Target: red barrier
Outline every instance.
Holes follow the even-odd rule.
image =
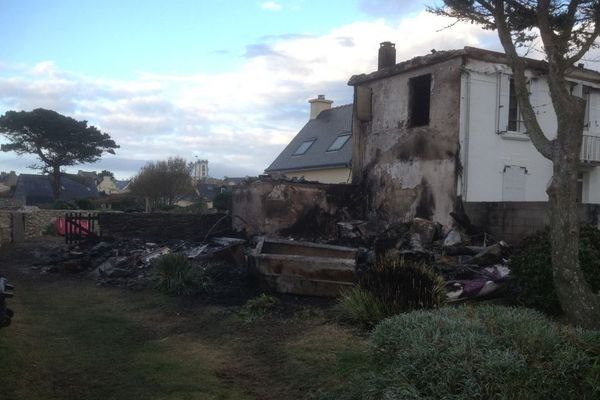
[[[90,222],[87,220],[75,220],[73,221],[82,227],[80,228],[76,226],[71,227],[72,232],[78,234],[82,236],[87,236],[90,229]],[[65,236],[66,230],[66,222],[64,217],[60,217],[55,220],[55,225],[54,223],[56,233],[61,236]]]

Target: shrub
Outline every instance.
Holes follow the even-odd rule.
[[[388,319],[379,324],[372,335],[369,348],[371,359],[351,381],[357,384],[343,387],[333,398],[344,399],[595,399],[600,398],[600,374],[598,345],[600,332],[584,331],[552,322],[538,311],[495,306],[446,308],[402,314]]]
[[[94,205],[90,199],[84,199],[78,199],[74,201],[78,209],[83,210],[92,210],[95,208]]]
[[[66,201],[62,200],[55,200],[51,205],[51,209],[60,210],[74,210],[78,209],[77,205],[71,202]]]
[[[519,293],[517,300],[521,304],[533,307],[551,314],[557,314],[562,311],[554,287],[551,262],[551,247],[549,239],[549,233],[547,229],[528,238],[524,241],[520,251],[510,259],[511,274]],[[600,291],[600,230],[590,226],[582,226],[580,234],[580,249],[579,253],[580,263],[584,276],[594,292]]]
[[[226,191],[215,196],[213,203],[213,208],[214,208],[220,211],[225,211],[229,210],[230,211],[232,207],[232,194],[230,191]]]
[[[402,259],[395,259],[387,257],[381,260],[371,269],[364,274],[358,286],[344,292],[338,304],[338,309],[342,318],[361,323],[367,326],[372,326],[386,318],[399,313],[424,308],[433,308],[442,305],[445,300],[445,283],[441,276],[435,273],[431,267],[421,263],[412,262]]]
[[[263,293],[260,295],[252,299],[248,300],[240,310],[238,314],[241,318],[247,321],[251,321],[264,316],[268,313],[277,305],[278,301],[276,297]]]
[[[155,267],[159,274],[159,281],[157,285],[157,289],[166,294],[173,295],[181,295],[186,296],[196,294],[202,291],[207,291],[210,286],[210,279],[203,273],[203,269],[194,265],[183,255],[167,254],[157,259],[155,263]]]

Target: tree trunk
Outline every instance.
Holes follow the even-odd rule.
[[[580,267],[579,256],[579,235],[580,225],[578,211],[578,206],[576,202],[579,155],[578,147],[574,144],[577,133],[572,131],[559,136],[559,148],[553,158],[553,179],[548,191],[551,216],[550,230],[552,250],[551,254],[554,284],[561,306],[571,323],[585,328],[600,329],[600,296],[593,293],[584,276]],[[570,142],[563,138],[571,138]]]
[[[60,166],[53,166],[52,173],[52,183],[53,197],[55,201],[59,200],[60,196],[61,183]]]

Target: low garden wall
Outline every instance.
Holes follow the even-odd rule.
[[[130,238],[135,237],[150,241],[178,239],[202,241],[207,235],[228,235],[231,231],[230,216],[223,214],[185,214],[163,213],[116,213],[100,212],[98,220],[102,236]]]
[[[36,210],[16,211],[0,210],[0,243],[8,243],[12,242],[14,238],[15,222],[21,225],[16,229],[24,234],[22,239],[29,239],[41,236],[48,232],[50,226],[53,225],[57,218],[62,217],[68,212],[75,212],[88,213],[91,211],[81,210]]]

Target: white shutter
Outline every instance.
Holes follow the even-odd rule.
[[[587,112],[588,116],[588,121],[584,121],[589,124],[587,131],[591,134],[595,136],[600,136],[600,90],[594,88],[590,88],[589,101]]]
[[[515,166],[504,166],[503,179],[502,201],[525,201],[525,193],[526,175],[527,171],[525,167]]]
[[[507,132],[508,128],[509,108],[510,84],[510,75],[502,73],[498,73],[497,83],[498,107],[497,111],[498,115],[497,121],[498,121],[497,129],[497,133],[502,133]]]

